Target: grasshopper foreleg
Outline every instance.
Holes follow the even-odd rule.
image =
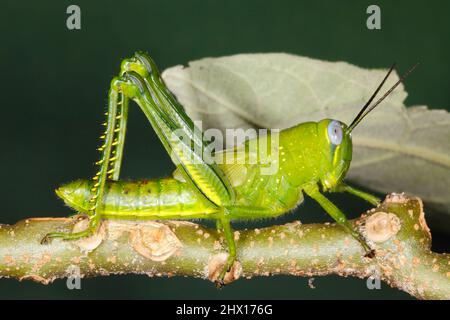
[[[363,191],[356,188],[343,183],[342,183],[337,186],[330,191],[335,192],[347,192],[356,196],[366,201],[375,206],[379,205],[381,201],[379,198],[373,195]]]
[[[347,219],[344,213],[327,198],[321,193],[316,185],[304,189],[304,191],[320,205],[329,215],[351,235],[359,242],[366,252],[366,257],[374,257],[374,251],[370,247],[362,236],[353,226]]]

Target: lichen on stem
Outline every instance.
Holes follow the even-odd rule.
[[[376,252],[375,258],[365,258],[363,248],[337,224],[303,224],[296,222],[259,229],[240,230],[235,232],[238,251],[238,260],[225,278],[225,282],[229,283],[243,277],[265,276],[283,274],[312,277],[320,275],[335,274],[343,276],[370,277],[376,276],[390,285],[421,299],[450,299],[450,254],[438,254],[431,251],[431,233],[426,223],[421,199],[391,193],[382,204],[352,221],[359,229]],[[40,241],[47,232],[57,230],[66,231],[83,229],[86,225],[84,217],[77,216],[73,218],[31,218],[12,225],[0,225],[0,276],[33,280],[46,284],[69,275],[73,267],[78,267],[82,276],[103,276],[128,273],[147,274],[151,276],[170,276],[179,275],[197,277],[214,281],[222,267],[227,256],[225,242],[222,235],[216,231],[191,222],[179,221],[135,221],[105,220],[97,235],[74,242],[57,240],[48,245],[41,245]]]

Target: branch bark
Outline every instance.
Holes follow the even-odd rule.
[[[360,244],[335,224],[315,224],[303,225],[299,222],[277,225],[262,229],[241,230],[234,232],[238,250],[238,261],[226,277],[226,284],[241,277],[250,278],[255,276],[283,274],[302,276],[314,276],[332,274],[361,277],[378,277],[390,285],[421,299],[450,299],[450,255],[430,252],[431,235],[425,220],[421,199],[391,193],[381,205],[352,221],[359,229],[376,251],[376,258],[365,258]],[[72,218],[31,218],[12,225],[0,225],[0,277],[12,277],[20,280],[29,279],[47,284],[58,278],[66,277],[78,269],[82,277],[130,273],[147,274],[151,276],[172,276],[179,275],[197,277],[214,281],[221,269],[227,256],[225,243],[222,234],[197,224],[183,221],[133,221],[105,220],[98,233],[90,238],[72,242],[57,240],[48,245],[41,245],[40,241],[47,232],[54,231],[80,230],[86,227],[88,221],[83,217],[77,216]]]

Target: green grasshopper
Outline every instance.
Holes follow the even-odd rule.
[[[225,265],[217,280],[220,285],[236,259],[236,248],[230,223],[234,220],[245,220],[276,217],[293,210],[303,201],[303,193],[312,198],[340,225],[362,244],[367,256],[374,256],[373,252],[363,237],[348,221],[344,213],[324,196],[322,192],[349,192],[376,206],[380,201],[377,197],[345,184],[343,180],[349,168],[352,157],[352,144],[351,133],[361,120],[398,86],[415,67],[410,70],[374,104],[370,105],[394,68],[394,64],[374,93],[349,126],[337,120],[325,119],[318,122],[306,122],[280,131],[276,157],[272,154],[266,159],[259,158],[253,163],[228,163],[219,164],[205,154],[208,142],[165,85],[154,62],[147,54],[138,52],[133,57],[122,61],[120,75],[111,81],[105,134],[101,136],[103,143],[98,149],[101,153],[98,173],[90,180],[78,180],[62,186],[55,191],[70,207],[89,216],[89,227],[84,231],[72,233],[53,232],[46,235],[41,243],[46,243],[53,238],[68,240],[78,239],[95,233],[102,219],[211,219],[216,221],[218,230],[223,232],[229,252]],[[125,139],[129,100],[136,102],[146,116],[177,168],[172,177],[132,182],[119,181],[119,176]],[[246,147],[253,141],[271,143],[272,133],[245,141],[244,145],[218,152],[222,155],[248,159],[251,155]],[[278,160],[278,170],[270,175],[261,175],[261,168]],[[173,134],[178,131],[183,135]]]

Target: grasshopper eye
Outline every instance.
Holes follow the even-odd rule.
[[[330,122],[328,126],[328,136],[331,143],[335,145],[340,145],[342,141],[343,135],[342,127],[338,121],[333,120],[333,121]]]

